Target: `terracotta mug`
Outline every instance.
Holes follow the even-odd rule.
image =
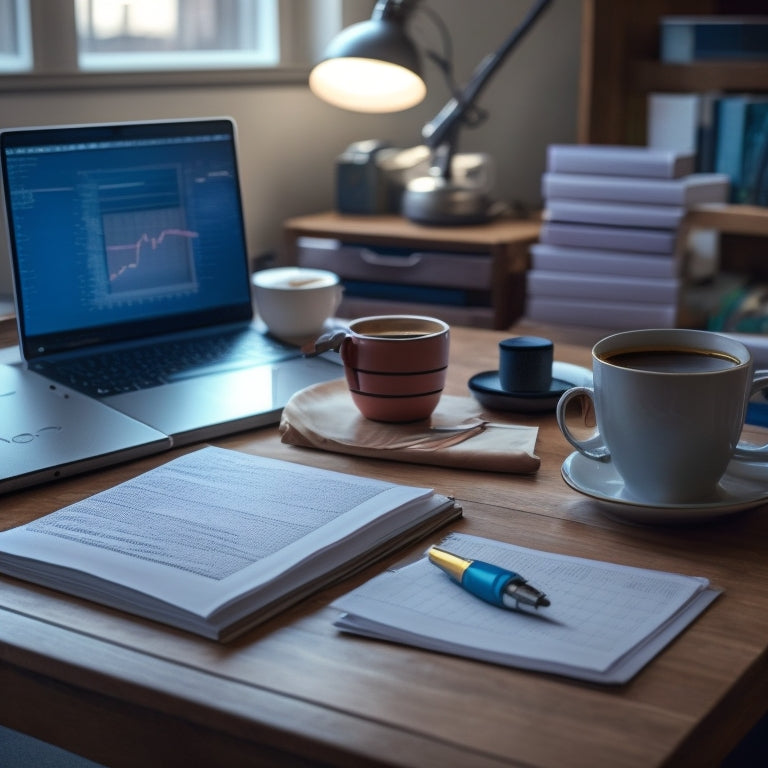
[[[345,376],[353,402],[364,416],[373,420],[387,422],[410,422],[428,418],[438,405],[445,384],[449,354],[449,326],[439,319],[413,315],[384,315],[360,318],[350,322],[348,328],[317,340],[316,349],[337,349],[343,359]]]

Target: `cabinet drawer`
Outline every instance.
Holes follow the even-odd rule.
[[[451,325],[456,325],[491,328],[495,327],[493,311],[490,307],[460,307],[438,304],[402,302],[394,300],[369,299],[345,296],[337,313],[338,317],[351,319],[359,317],[388,314],[410,314],[425,315],[438,318]]]
[[[465,254],[378,247],[346,243],[334,239],[299,238],[297,245],[297,260],[299,265],[333,271],[343,279],[380,283],[453,288],[460,287],[467,290],[490,290],[492,277],[492,257],[489,253]]]

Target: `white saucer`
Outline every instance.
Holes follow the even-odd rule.
[[[588,459],[578,452],[573,452],[563,463],[561,473],[566,483],[577,491],[594,499],[612,516],[629,522],[651,524],[673,524],[697,522],[738,512],[768,503],[768,465],[748,464],[749,472],[737,462],[732,462],[718,486],[714,500],[699,503],[666,505],[650,505],[624,497],[624,484],[612,464]]]

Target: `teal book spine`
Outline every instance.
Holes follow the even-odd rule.
[[[760,197],[759,187],[764,175],[762,171],[765,162],[766,146],[768,139],[768,98],[743,96],[721,97],[717,109],[716,172],[728,174],[731,184],[730,202],[741,204],[757,204]]]
[[[747,109],[743,141],[742,176],[741,186],[737,189],[735,202],[746,204],[766,204],[761,199],[761,183],[765,175],[765,165],[768,158],[768,101],[762,101],[748,104]]]
[[[731,196],[733,201],[735,194],[735,188],[741,185],[743,139],[747,99],[742,96],[722,97],[718,102],[716,111],[717,115],[717,126],[715,168],[715,172],[728,174],[731,182]]]

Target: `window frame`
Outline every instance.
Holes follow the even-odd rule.
[[[191,87],[259,85],[306,84],[309,70],[333,35],[350,22],[370,15],[373,0],[278,0],[278,19],[280,39],[280,63],[276,66],[235,67],[113,70],[100,71],[79,69],[74,2],[43,0],[28,0],[33,56],[33,69],[25,72],[0,72],[0,93],[16,92]]]
[[[79,71],[109,71],[188,70],[192,68],[244,68],[254,66],[273,67],[280,63],[279,36],[279,0],[229,0],[225,3],[220,0],[214,0],[215,13],[223,22],[222,31],[242,41],[254,41],[255,47],[250,47],[248,42],[243,48],[215,49],[105,51],[99,49],[98,42],[93,50],[78,49]],[[84,4],[90,5],[104,0],[71,0],[75,6],[76,20],[81,21],[77,17],[77,6]],[[178,18],[177,32],[183,33],[183,27],[186,19],[183,15]],[[259,26],[256,22],[264,22],[264,27]],[[80,29],[78,29],[78,44],[80,41]],[[257,10],[256,4],[263,6]],[[180,3],[184,0],[171,0]]]
[[[17,54],[6,54],[0,53],[0,59],[6,59],[8,63],[8,68],[2,71],[11,73],[27,71],[33,64],[33,58],[31,46],[30,20],[28,10],[28,0],[10,0],[11,4],[9,8],[11,17],[6,17],[6,13],[0,14],[4,17],[2,21],[3,27],[2,33],[9,40],[13,40],[19,50]],[[12,23],[6,23],[12,18]]]

